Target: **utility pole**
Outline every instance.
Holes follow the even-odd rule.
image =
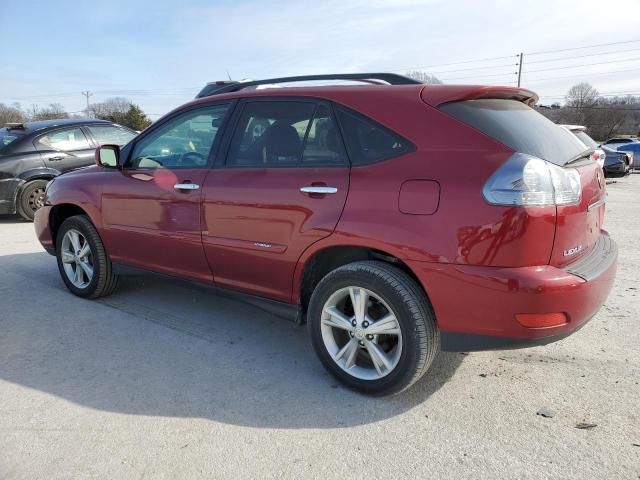
[[[86,97],[86,106],[88,112],[89,106],[89,98],[94,94],[89,91],[84,91],[83,90],[82,95]]]
[[[517,86],[520,87],[521,83],[521,78],[523,59],[523,55],[522,51],[519,55],[518,74],[517,82]]]

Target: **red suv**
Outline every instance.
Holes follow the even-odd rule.
[[[506,87],[424,85],[391,73],[274,79],[257,82],[220,82],[207,85],[195,100],[166,115],[124,147],[102,146],[96,153],[97,165],[58,176],[47,187],[45,206],[36,212],[35,227],[41,244],[56,257],[63,281],[75,296],[95,298],[113,293],[122,265],[165,274],[240,293],[269,310],[308,323],[313,346],[325,367],[346,385],[371,394],[392,394],[409,387],[425,373],[439,348],[450,351],[517,348],[554,342],[579,329],[598,311],[610,291],[616,271],[617,247],[602,227],[606,189],[601,170],[569,133],[529,108],[538,98],[528,90]],[[373,85],[255,88],[261,85],[287,81],[359,79]]]

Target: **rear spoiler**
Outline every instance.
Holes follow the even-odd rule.
[[[538,100],[538,95],[529,90],[517,87],[497,86],[474,86],[440,85],[429,85],[422,89],[421,96],[422,100],[431,106],[436,107],[449,102],[482,99],[502,99],[519,101],[531,106],[535,104]]]

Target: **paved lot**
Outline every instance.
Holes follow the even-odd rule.
[[[167,280],[130,277],[113,296],[99,302],[80,300],[67,292],[59,278],[54,258],[41,251],[31,224],[0,217],[0,479],[133,478],[475,478],[625,478],[640,478],[640,227],[640,174],[610,185],[606,226],[620,245],[621,255],[615,290],[597,317],[577,334],[557,344],[528,350],[440,355],[430,373],[411,391],[390,399],[370,399],[342,388],[324,371],[311,350],[305,330],[244,304]],[[535,414],[543,406],[556,412],[550,419]],[[593,429],[576,429],[579,422],[598,424]]]

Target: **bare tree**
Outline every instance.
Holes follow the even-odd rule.
[[[426,84],[443,84],[443,82],[434,75],[429,74],[425,72],[419,71],[411,71],[406,73],[406,77],[407,76],[414,79]]]
[[[571,123],[575,123],[583,125],[587,124],[593,115],[592,111],[596,104],[600,93],[588,83],[582,82],[571,87],[565,96],[566,106],[569,111],[567,114],[568,119]]]
[[[18,105],[11,106],[1,103],[0,104],[0,127],[1,127],[8,123],[20,123],[25,122],[27,118]]]
[[[52,103],[47,107],[39,109],[36,107],[34,107],[32,116],[31,114],[31,120],[48,120],[65,118],[69,118],[69,114],[65,110],[64,106],[58,103]]]
[[[89,106],[87,110],[89,115],[96,118],[114,121],[113,118],[126,115],[132,103],[130,100],[122,97],[107,98],[104,102],[98,103],[94,103]]]
[[[590,131],[595,137],[605,140],[610,137],[615,133],[623,133],[621,128],[628,116],[629,112],[628,105],[615,99],[611,99],[599,98],[593,109],[593,115],[590,117],[593,119]]]

